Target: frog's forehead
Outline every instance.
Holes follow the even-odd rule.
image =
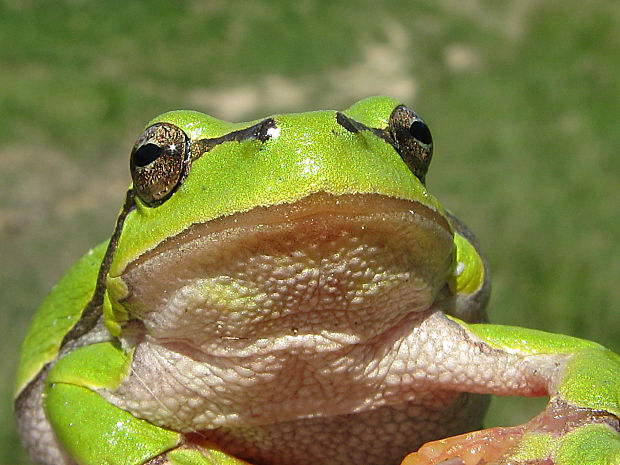
[[[323,192],[334,195],[353,194],[379,194],[418,202],[436,211],[442,211],[439,203],[410,171],[392,146],[369,130],[351,132],[337,122],[337,111],[319,111],[314,112],[271,116],[276,125],[269,130],[270,138],[264,142],[254,139],[222,142],[192,162],[188,176],[171,197],[157,207],[148,207],[138,199],[137,206],[127,217],[115,256],[112,274],[120,272],[126,264],[166,239],[180,233],[192,225],[256,208],[295,202],[314,193]],[[249,127],[257,122],[229,123],[195,112],[170,112],[158,118],[153,122],[165,121],[176,125],[185,131],[192,140],[220,137],[230,132]],[[382,110],[363,101],[344,111],[346,115],[370,127],[381,127],[397,103],[391,100],[381,100]]]
[[[261,120],[237,123],[225,121],[197,111],[186,110],[168,111],[149,122],[148,126],[160,122],[165,122],[173,124],[184,130],[191,140],[220,137],[233,131],[251,126]],[[391,113],[401,102],[390,97],[382,96],[375,96],[358,101],[342,113],[369,127],[376,128],[386,128]],[[327,126],[333,125],[336,112],[327,110],[303,113],[284,114],[270,116],[278,121],[288,121],[293,124],[297,123],[306,128],[312,123],[316,123],[323,119]]]

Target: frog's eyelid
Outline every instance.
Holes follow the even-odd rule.
[[[202,139],[191,142],[191,159],[194,160],[213,149],[216,146],[225,142],[230,142],[234,141],[239,142],[250,139],[255,139],[264,142],[268,140],[274,135],[277,128],[274,118],[267,118],[250,127],[235,131],[229,133],[219,137]]]

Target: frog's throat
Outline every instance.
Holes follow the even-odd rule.
[[[173,341],[178,340],[207,352],[223,350],[222,339],[234,344],[241,350],[264,338],[328,334],[333,338],[344,338],[349,343],[373,337],[408,314],[428,309],[452,272],[454,257],[453,233],[448,222],[443,216],[419,203],[375,194],[333,196],[319,192],[292,204],[263,207],[190,227],[182,233],[165,241],[130,264],[120,277],[124,284],[122,294],[110,296],[114,306],[123,306],[130,322],[142,322],[146,334],[159,340]]]

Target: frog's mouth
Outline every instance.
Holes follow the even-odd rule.
[[[417,202],[375,194],[339,195],[316,193],[292,204],[262,207],[190,227],[179,235],[168,239],[130,264],[121,276],[129,291],[122,302],[134,320],[141,320],[149,337],[166,344],[175,344],[212,354],[260,350],[261,341],[284,341],[289,345],[303,346],[309,341],[316,349],[318,339],[349,344],[367,340],[392,327],[409,313],[427,311],[453,271],[454,249],[452,229],[443,215]]]

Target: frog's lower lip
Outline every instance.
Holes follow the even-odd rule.
[[[130,309],[149,309],[145,314],[134,315],[144,322],[153,337],[169,340],[181,338],[195,346],[242,339],[246,341],[278,337],[285,333],[354,333],[361,338],[369,337],[411,312],[425,310],[430,306],[450,273],[454,257],[452,230],[445,216],[419,203],[375,194],[341,195],[318,193],[291,204],[262,207],[190,227],[179,235],[168,239],[130,264],[121,275],[129,291],[123,302]],[[388,297],[402,296],[402,304],[386,307],[382,302]]]

